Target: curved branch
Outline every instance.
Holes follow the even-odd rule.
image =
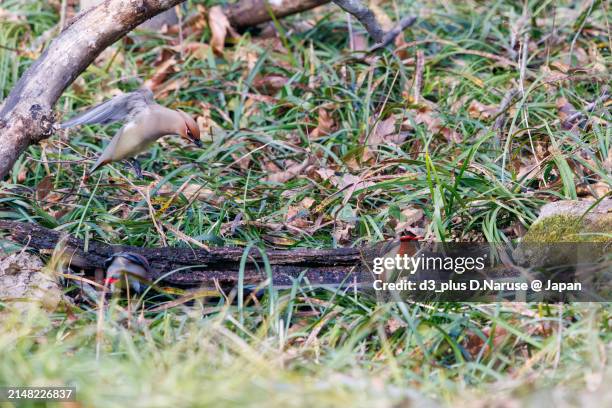
[[[96,6],[85,10],[73,18],[42,54],[26,71],[14,87],[2,106],[0,113],[0,180],[6,176],[19,156],[28,146],[48,137],[53,133],[54,115],[51,109],[62,93],[93,60],[105,49],[139,24],[185,0],[107,0]]]
[[[242,0],[235,3],[228,4],[224,7],[224,11],[233,27],[239,29],[254,26],[272,20],[271,13],[276,18],[281,18],[307,10],[311,9],[330,2],[330,0],[283,0],[282,3],[270,2],[266,0]]]

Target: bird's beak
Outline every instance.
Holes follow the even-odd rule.
[[[201,140],[197,139],[193,138],[195,139],[192,139],[192,141],[196,146],[200,148],[202,147],[202,143]]]

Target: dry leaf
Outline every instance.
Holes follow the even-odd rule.
[[[308,218],[308,211],[301,206],[289,206],[285,218],[285,223],[289,225],[297,228],[304,229],[309,227],[313,224]]]
[[[152,77],[145,82],[145,86],[154,91],[158,91],[157,90],[170,74],[176,72],[176,66],[177,62],[175,58],[169,58],[156,67],[155,72]]]
[[[170,92],[179,90],[185,87],[189,84],[189,78],[185,77],[181,77],[173,80],[168,81],[160,88],[155,92],[155,97],[162,98],[168,95]]]
[[[284,183],[304,173],[306,168],[311,164],[310,158],[306,158],[302,163],[294,163],[285,170],[268,175],[265,179],[265,181],[279,183]]]
[[[53,181],[55,177],[54,175],[47,175],[39,183],[36,188],[36,198],[39,200],[44,200],[53,189],[54,185]]]
[[[575,108],[566,98],[562,97],[557,100],[556,104],[563,129],[570,130],[585,124],[585,119],[583,114],[577,110]]]
[[[472,357],[478,356],[484,346],[484,356],[488,355],[491,351],[491,343],[494,349],[499,347],[506,341],[509,336],[507,330],[501,327],[496,327],[490,343],[488,340],[491,336],[491,327],[487,327],[482,330],[482,334],[488,339],[485,340],[475,333],[470,331],[464,342],[465,349],[469,352]]]
[[[267,75],[263,76],[258,76],[253,80],[252,85],[257,91],[266,95],[274,95],[285,86],[289,79],[281,75]]]
[[[396,119],[395,115],[391,115],[390,117],[377,123],[373,133],[368,140],[368,145],[375,147],[385,143],[385,138],[395,132],[395,127]]]
[[[227,34],[231,27],[230,23],[221,6],[212,6],[208,12],[208,23],[211,30],[211,45],[215,53],[222,55]]]
[[[310,139],[315,139],[327,135],[332,132],[335,125],[332,115],[327,109],[323,108],[318,108],[318,124],[316,128],[310,133]]]
[[[303,208],[307,209],[311,208],[315,201],[313,198],[309,197],[305,197],[301,202],[300,204]]]
[[[182,52],[186,55],[190,55],[195,57],[197,59],[201,60],[207,58],[210,49],[210,45],[205,43],[197,42],[190,42],[173,46],[172,50],[178,53]]]
[[[394,27],[394,23],[391,19],[379,4],[381,0],[373,0],[369,2],[369,7],[375,16],[380,25],[382,29],[386,32],[390,30]]]
[[[17,14],[11,11],[1,8],[0,9],[0,21],[18,23],[26,20],[26,19],[25,15],[23,15]]]
[[[418,109],[413,121],[417,124],[424,124],[431,133],[443,135],[447,141],[458,143],[462,141],[463,139],[462,135],[458,132],[452,129],[442,126],[441,121],[438,117],[434,115],[435,113],[429,104]],[[409,118],[402,123],[402,129],[412,129],[412,128]]]
[[[459,143],[462,142],[463,138],[461,134],[453,129],[448,128],[443,126],[440,130],[440,134],[444,136],[447,141],[455,143]]]
[[[332,236],[338,244],[345,244],[350,242],[351,238],[351,229],[355,229],[353,224],[351,224],[338,221],[335,226],[332,232]]]
[[[333,184],[335,182],[331,180],[335,180],[334,178],[336,173],[334,170],[327,168],[320,168],[315,170],[315,173],[319,175],[322,181],[330,180]]]
[[[196,118],[196,122],[200,131],[202,141],[203,140],[212,140],[213,128],[220,128],[212,118],[210,106],[208,103],[200,102],[200,108],[201,114]]]
[[[497,108],[493,106],[484,104],[476,100],[472,100],[468,108],[468,113],[471,118],[478,119],[487,120],[493,117],[497,112]]]
[[[423,219],[424,215],[422,209],[410,207],[401,211],[401,220],[397,224],[395,228],[395,232],[399,234],[404,232],[411,227]]]

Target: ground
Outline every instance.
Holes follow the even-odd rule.
[[[370,244],[412,231],[437,240],[506,242],[523,236],[543,204],[557,199],[602,198],[612,185],[612,141],[609,123],[610,12],[607,2],[423,2],[377,1],[373,9],[391,22],[412,13],[419,19],[391,48],[368,56],[361,51],[368,36],[354,19],[348,31],[346,15],[332,5],[275,23],[278,36],[251,30],[227,41],[224,50],[213,49],[204,11],[214,3],[188,2],[183,32],[135,33],[108,50],[66,91],[57,106],[58,117],[68,118],[81,108],[145,84],[153,88],[159,102],[196,116],[207,141],[202,149],[168,136],[141,158],[145,178],[139,181],[126,166],[114,164],[83,183],[82,177],[118,127],[87,127],[61,132],[27,151],[15,166],[10,179],[0,187],[0,217],[38,223],[88,239],[142,246],[214,245],[324,248]],[[431,404],[515,406],[520,404],[601,405],[610,395],[611,309],[609,304],[382,304],[351,293],[296,289],[272,292],[255,303],[210,299],[153,312],[116,300],[102,310],[94,304],[2,315],[0,384],[77,384],[81,406],[121,407],[129,397],[133,407],[235,405],[405,406]],[[0,99],[5,97],[19,77],[57,32],[60,2],[4,0],[0,8]]]

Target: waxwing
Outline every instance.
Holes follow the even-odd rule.
[[[166,135],[179,135],[201,147],[199,127],[192,117],[181,111],[169,109],[156,103],[152,93],[149,89],[144,88],[137,91],[120,95],[92,108],[61,124],[61,128],[68,128],[79,125],[88,124],[107,124],[120,121],[124,122],[123,127],[118,131],[90,170],[89,174],[109,163],[133,158],[147,149],[160,138]],[[139,165],[134,162],[137,173],[140,173]]]

